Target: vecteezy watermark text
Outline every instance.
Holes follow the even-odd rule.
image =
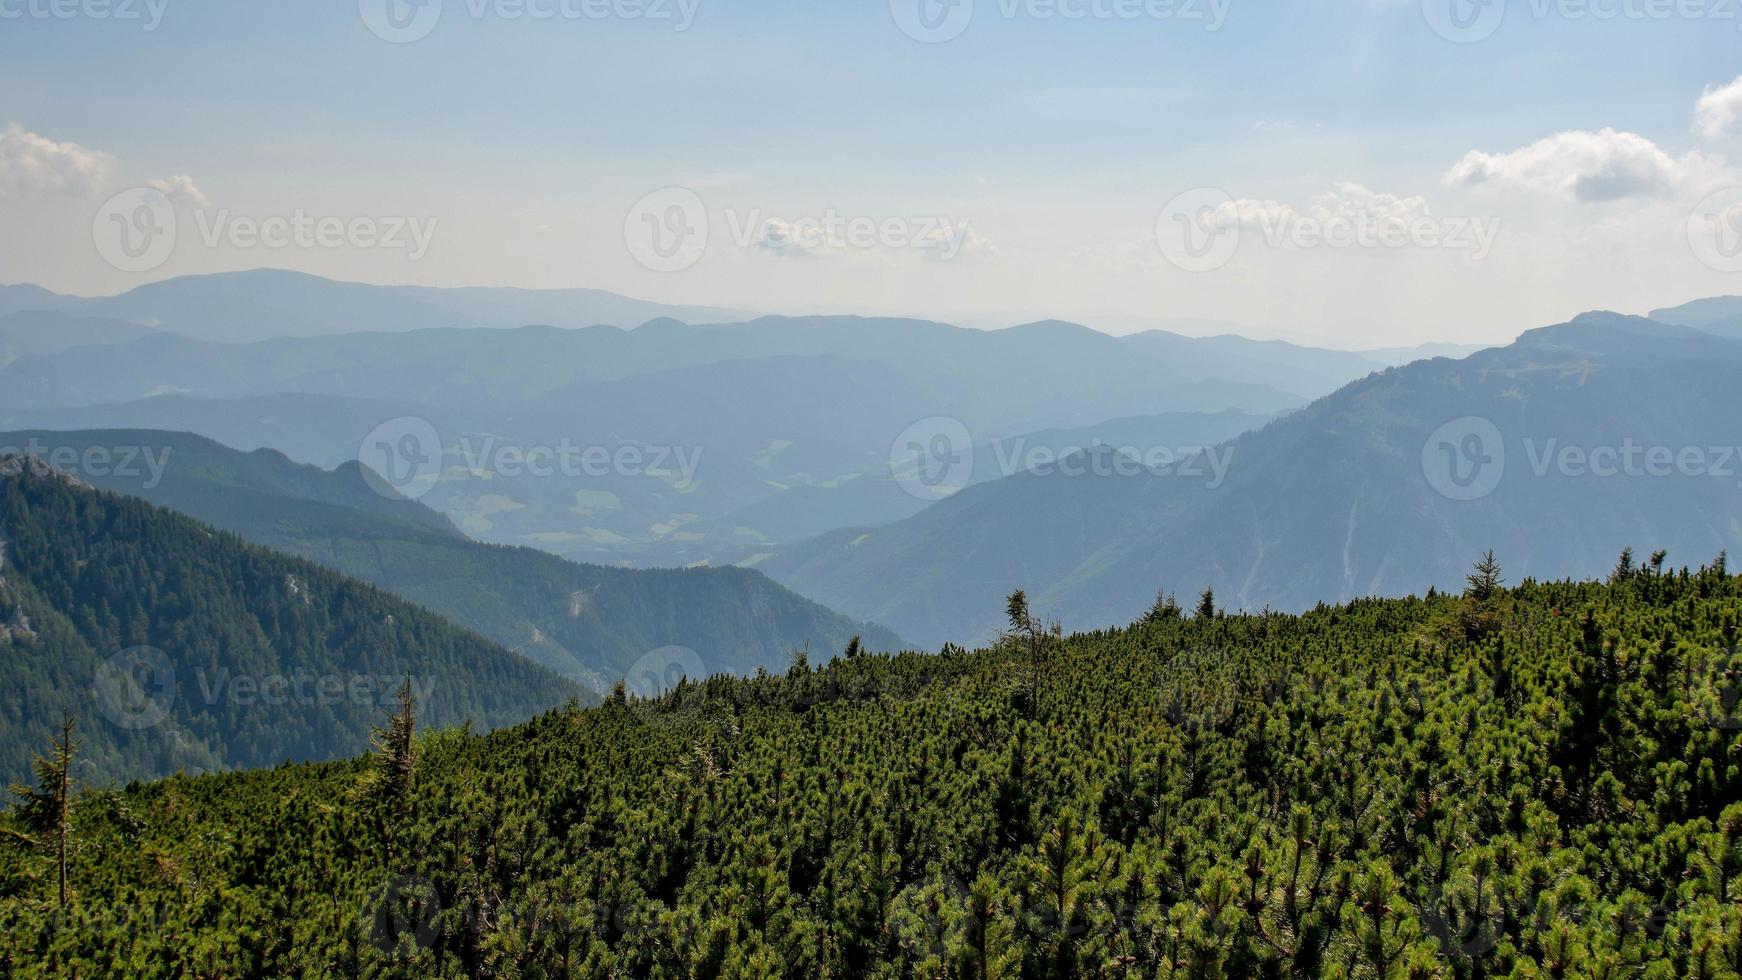
[[[674,32],[687,32],[698,17],[701,0],[457,0],[359,0],[359,11],[364,23],[374,35],[391,43],[404,44],[422,40],[433,32],[447,9],[451,8],[475,21],[490,19],[505,21],[599,21],[612,20],[669,23]]]
[[[202,243],[206,248],[216,248],[222,243],[241,250],[259,247],[274,249],[288,248],[333,250],[344,248],[396,250],[405,251],[409,260],[418,261],[427,254],[440,218],[411,216],[314,216],[299,208],[283,215],[254,216],[233,214],[229,208],[196,210],[196,219]]]
[[[1420,0],[1423,17],[1434,33],[1449,41],[1466,44],[1487,40],[1500,30],[1511,11],[1534,20],[1660,22],[1673,20],[1727,22],[1742,28],[1742,0],[1523,0]]]
[[[160,484],[168,468],[173,447],[140,445],[90,446],[51,445],[32,435],[21,448],[0,446],[0,457],[22,456],[79,478],[90,480],[139,480],[139,489],[152,490]]]
[[[889,459],[890,475],[905,492],[921,500],[937,500],[957,492],[978,479],[1004,478],[1023,473],[1039,476],[1090,477],[1165,477],[1203,481],[1206,489],[1217,490],[1226,480],[1236,447],[1231,443],[1215,446],[1116,445],[1095,437],[1080,444],[1060,446],[1031,442],[1025,437],[991,439],[991,470],[983,465],[987,453],[977,448],[965,423],[945,415],[919,420],[898,435],[891,445]]]
[[[899,31],[917,41],[934,44],[950,41],[964,33],[975,19],[977,9],[1007,21],[1022,19],[1039,22],[1133,22],[1142,20],[1199,24],[1207,33],[1221,30],[1233,5],[1232,0],[977,0],[890,0],[891,15]]]
[[[1437,216],[1427,212],[1423,201],[1364,192],[1362,199],[1326,195],[1311,207],[1299,209],[1271,201],[1238,200],[1218,188],[1192,188],[1172,199],[1157,216],[1155,238],[1165,258],[1176,267],[1189,272],[1209,272],[1228,264],[1244,242],[1256,241],[1271,249],[1376,252],[1414,250],[1439,250],[1465,253],[1472,261],[1482,261],[1490,255],[1503,227],[1499,217]]]
[[[239,214],[231,208],[193,207],[199,242],[204,248],[333,250],[337,249],[403,251],[409,261],[419,261],[427,254],[438,230],[439,218],[410,215],[317,215],[300,208],[277,214]],[[163,266],[175,252],[183,225],[172,197],[157,187],[140,187],[119,191],[98,208],[91,225],[92,241],[99,255],[115,269],[131,273],[149,272]]]
[[[437,683],[435,678],[403,674],[323,673],[296,671],[288,673],[252,674],[221,667],[214,671],[196,667],[193,688],[185,688],[175,665],[163,651],[146,645],[121,651],[98,665],[93,682],[95,700],[100,713],[114,726],[135,731],[156,727],[170,717],[179,698],[194,697],[202,707],[211,707],[225,704],[241,708],[298,705],[330,707],[345,704],[378,708],[390,708],[402,684],[408,684],[415,699],[426,703]]]
[[[170,0],[0,0],[0,20],[84,20],[140,23],[142,31],[153,32],[161,25]]]
[[[377,480],[370,480],[371,487],[387,496],[417,499],[431,491],[449,473],[444,461],[451,453],[459,461],[454,478],[534,478],[601,479],[611,477],[660,479],[681,492],[695,486],[704,453],[703,446],[676,446],[623,442],[608,445],[583,443],[567,437],[552,443],[522,444],[490,435],[463,434],[450,448],[431,421],[419,417],[405,416],[386,421],[371,430],[359,445],[356,458]]]
[[[409,682],[412,696],[420,703],[426,703],[436,684],[435,678],[399,675],[337,674],[317,674],[304,671],[260,676],[236,673],[225,667],[209,673],[202,668],[195,671],[197,688],[206,705],[228,702],[240,706],[277,706],[289,704],[328,706],[351,704],[387,707],[392,705],[403,684]]]
[[[1564,441],[1558,437],[1524,437],[1519,441],[1528,474],[1533,478],[1594,479],[1667,479],[1674,478],[1731,480],[1742,490],[1742,446],[1715,444],[1670,444],[1627,437],[1619,441],[1592,444]],[[1485,498],[1499,488],[1508,470],[1508,461],[1520,459],[1518,452],[1509,453],[1504,435],[1490,419],[1469,415],[1443,424],[1424,442],[1421,455],[1423,474],[1432,489],[1448,499],[1468,501]]]
[[[704,451],[703,447],[664,446],[627,443],[614,446],[582,445],[565,438],[554,444],[528,447],[501,443],[491,435],[478,440],[465,436],[460,439],[458,447],[469,475],[479,478],[490,476],[547,478],[551,477],[584,478],[656,476],[672,478],[673,487],[681,490],[693,486]]]
[[[1046,445],[1029,445],[1024,437],[1009,439],[995,438],[992,443],[999,476],[1011,476],[1023,472],[1044,476],[1056,473],[1065,476],[1175,476],[1187,479],[1204,479],[1206,488],[1217,489],[1225,481],[1234,452],[1234,446],[1115,446],[1097,438],[1084,445],[1058,448]]]
[[[624,239],[630,253],[642,266],[657,272],[678,272],[696,264],[712,245],[726,244],[740,251],[777,255],[818,257],[852,251],[905,250],[943,261],[954,260],[976,240],[969,218],[942,214],[904,215],[847,214],[831,207],[818,213],[774,213],[761,207],[720,209],[717,219],[697,192],[683,187],[666,187],[644,196],[632,206],[624,221]]]

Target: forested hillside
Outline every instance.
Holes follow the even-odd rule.
[[[619,696],[598,709],[564,709],[492,735],[412,734],[412,714],[400,714],[371,758],[169,781],[76,797],[70,813],[67,904],[58,895],[53,806],[13,813],[0,855],[0,966],[13,975],[520,977],[1736,977],[1742,968],[1742,742],[1734,659],[1742,585],[1723,565],[1672,572],[1658,556],[1620,562],[1610,583],[1526,583],[1507,591],[1492,563],[1477,568],[1464,594],[1363,601],[1294,615],[1221,615],[1208,595],[1187,615],[1167,601],[1130,629],[1059,638],[1012,596],[1009,637],[986,651],[891,657],[855,654],[821,671],[798,659],[784,677],[690,683],[654,702]]]
[[[56,447],[83,461],[94,451],[119,459],[118,447],[132,447],[158,464],[110,465],[88,479],[98,487],[141,497],[239,535],[253,543],[311,560],[406,598],[601,693],[651,652],[678,646],[694,654],[690,673],[751,673],[761,667],[781,668],[795,648],[835,652],[856,635],[872,650],[899,650],[902,640],[882,627],[855,622],[792,592],[755,571],[740,568],[634,570],[575,563],[535,549],[480,544],[459,533],[445,517],[415,501],[405,500],[354,462],[330,471],[293,462],[272,449],[244,453],[188,433],[143,430],[35,431],[0,434],[0,445]]]
[[[350,756],[369,747],[371,729],[406,678],[423,695],[430,720],[447,726],[471,722],[483,729],[519,722],[583,693],[570,681],[401,599],[309,562],[277,554],[139,500],[96,491],[36,462],[15,456],[0,460],[0,693],[0,779],[24,778],[37,745],[68,711],[80,720],[83,745],[75,775],[93,785],[160,776],[182,769],[201,771]]]

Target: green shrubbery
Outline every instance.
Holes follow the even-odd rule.
[[[1742,965],[1742,731],[1734,648],[1742,585],[1721,567],[1669,572],[1656,562],[1599,583],[1501,585],[1481,569],[1465,595],[1356,602],[1300,615],[1159,614],[1130,629],[1058,638],[1012,610],[1013,638],[985,652],[853,657],[775,677],[686,683],[654,702],[626,695],[596,709],[561,710],[495,734],[422,733],[405,794],[360,793],[375,759],[171,780],[79,797],[72,810],[71,903],[58,909],[52,863],[40,849],[0,845],[0,969],[11,974],[602,977],[1736,977]]]

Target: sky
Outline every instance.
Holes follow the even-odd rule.
[[[914,315],[984,326],[1060,317],[1116,333],[1160,325],[1359,347],[1496,342],[1593,308],[1638,312],[1742,288],[1742,1],[1710,0],[544,0],[0,0],[0,280],[94,296],[177,275],[272,266],[363,282],[600,288],[651,300],[758,311]]]

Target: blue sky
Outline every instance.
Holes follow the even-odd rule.
[[[651,16],[516,17],[515,0],[448,0],[426,38],[391,44],[369,30],[362,3],[162,0],[160,24],[96,16],[111,0],[59,0],[72,18],[43,15],[52,0],[0,0],[0,214],[0,279],[83,293],[109,292],[168,275],[270,265],[377,282],[597,287],[660,300],[765,310],[906,313],[987,324],[1054,315],[1117,331],[1184,318],[1233,322],[1254,333],[1357,345],[1499,339],[1587,308],[1641,309],[1741,289],[1738,273],[1700,261],[1684,226],[1695,203],[1731,187],[1742,144],[1725,89],[1742,74],[1742,13],[1728,0],[1649,17],[1650,0],[1596,0],[1607,20],[1571,0],[1511,2],[1490,37],[1457,44],[1435,33],[1421,0],[1289,4],[1228,0],[1220,29],[1175,15],[1047,17],[1046,0],[978,0],[959,37],[923,44],[897,29],[899,0],[700,2],[688,30]],[[93,244],[93,219],[116,192],[158,183],[180,215],[174,251],[147,271],[116,269]],[[1493,246],[1342,248],[1268,237],[1301,221],[1354,214],[1498,228]],[[227,234],[238,218],[259,222],[299,212],[339,220],[404,217],[435,226],[423,254],[363,242],[267,247]],[[1196,187],[1224,193],[1223,224],[1239,228],[1239,251],[1213,269],[1180,268],[1155,241],[1173,198]],[[696,194],[707,216],[705,241],[677,271],[648,268],[628,229],[646,196],[672,187]],[[817,233],[831,215],[895,229],[867,245]]]

